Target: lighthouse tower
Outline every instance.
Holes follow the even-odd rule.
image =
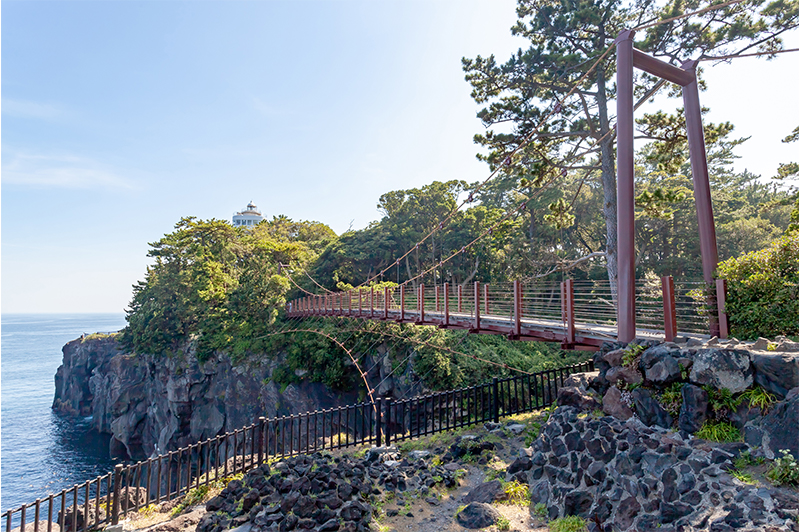
[[[249,228],[256,225],[264,219],[264,218],[258,210],[256,205],[252,201],[247,205],[245,210],[236,213],[233,217],[233,225],[237,227],[242,226]]]

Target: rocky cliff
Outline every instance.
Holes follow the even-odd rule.
[[[55,411],[67,415],[91,416],[93,428],[112,435],[111,452],[113,456],[138,460],[184,446],[250,424],[260,416],[273,417],[355,403],[360,399],[358,391],[334,392],[321,384],[301,380],[300,384],[278,385],[271,376],[283,360],[282,354],[251,356],[244,364],[233,364],[228,356],[221,354],[202,364],[198,362],[191,344],[173,356],[135,355],[124,351],[114,336],[73,340],[63,347],[63,361],[55,377],[56,392],[53,407]],[[379,347],[377,360],[367,356],[368,380],[380,394],[397,396],[419,394],[421,386],[410,368],[402,375],[389,376],[392,370],[388,355]]]

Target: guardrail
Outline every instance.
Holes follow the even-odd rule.
[[[569,280],[561,282],[519,281],[489,284],[474,282],[469,286],[443,284],[430,287],[420,283],[415,287],[407,285],[380,288],[357,288],[350,291],[308,296],[288,302],[286,309],[287,315],[293,317],[316,316],[337,316],[437,326],[452,329],[465,329],[477,333],[503,334],[515,339],[560,342],[564,349],[598,349],[606,341],[617,339],[617,316],[616,291],[608,280]],[[715,334],[717,325],[716,313],[711,317],[707,310],[709,302],[703,282],[675,282],[671,276],[636,281],[636,335],[640,338],[673,340],[679,333],[696,335]],[[724,324],[724,283],[721,279],[716,290],[719,298],[713,303],[719,306],[719,324]],[[718,336],[727,337],[727,327],[722,327]]]
[[[262,417],[251,425],[133,464],[117,465],[113,471],[4,513],[0,517],[5,523],[5,532],[25,532],[88,531],[106,524],[116,524],[130,512],[136,512],[147,505],[176,499],[189,491],[247,471],[270,459],[364,444],[382,445],[490,421],[498,422],[500,418],[549,406],[555,402],[557,392],[569,374],[593,370],[593,363],[589,361],[581,364],[501,379],[479,385],[429,394],[396,401],[386,398],[334,408],[269,419]]]

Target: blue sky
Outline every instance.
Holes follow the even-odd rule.
[[[375,206],[381,193],[446,179],[483,180],[487,167],[476,160],[472,135],[482,130],[460,66],[460,57],[493,54],[503,60],[525,42],[510,36],[515,2],[504,0],[357,2],[353,1],[171,2],[22,2],[6,0],[2,4],[2,312],[122,312],[131,296],[131,285],[144,276],[147,248],[184,216],[228,219],[252,199],[267,216],[278,214],[328,223],[336,232],[363,227],[379,216]],[[744,58],[729,65],[707,66],[708,91],[700,95],[702,103],[712,108],[711,121],[731,120],[740,136],[753,136],[742,148],[737,166],[770,176],[779,162],[796,159],[796,148],[779,142],[797,123],[798,54],[787,54],[774,62]],[[757,106],[751,104],[760,90],[768,93]],[[666,101],[664,109],[671,112],[679,104]]]

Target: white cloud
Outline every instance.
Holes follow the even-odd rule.
[[[59,106],[53,104],[7,98],[2,98],[2,114],[28,118],[33,118],[49,120],[64,116],[68,113]]]
[[[121,176],[115,171],[98,162],[91,159],[72,155],[45,155],[15,154],[11,156],[3,156],[2,181],[4,185],[13,185],[52,188],[88,189],[97,187],[109,189],[134,189],[133,184],[127,179]]]

